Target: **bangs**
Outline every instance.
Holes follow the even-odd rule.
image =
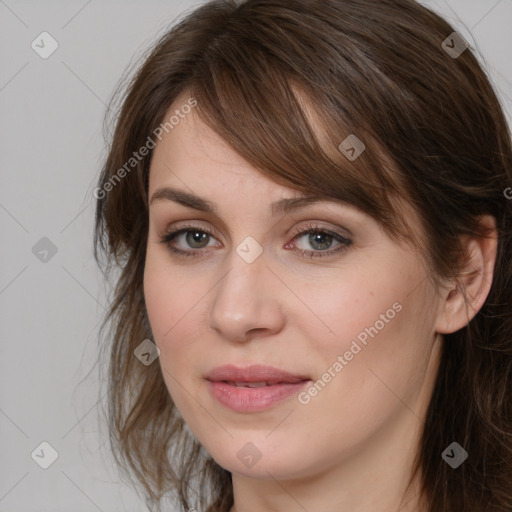
[[[230,33],[228,28],[205,52],[186,88],[197,101],[196,111],[199,117],[231,147],[256,169],[277,183],[296,189],[304,194],[342,201],[354,206],[374,218],[395,241],[414,242],[414,234],[404,220],[404,197],[407,197],[405,180],[377,140],[376,135],[370,127],[372,123],[358,112],[358,97],[347,89],[331,94],[327,87],[323,90],[311,83],[263,45]],[[364,149],[358,157],[355,150],[345,154],[339,147],[349,136],[345,147],[353,146],[354,136],[364,144]],[[264,40],[267,34],[261,34],[260,41]],[[355,153],[356,159],[348,158]],[[353,80],[354,68],[350,72]]]

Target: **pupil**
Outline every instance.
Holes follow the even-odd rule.
[[[190,231],[187,235],[187,243],[192,246],[197,246],[194,244],[199,244],[200,247],[202,241],[209,236],[207,233],[205,233],[198,231],[194,232]]]
[[[326,233],[314,233],[309,235],[309,240],[314,248],[318,241],[319,247],[317,244],[316,248],[319,249],[325,249],[329,248],[330,244],[332,241],[333,236]],[[322,239],[327,239],[327,241],[322,242]]]

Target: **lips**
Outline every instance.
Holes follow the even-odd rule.
[[[249,387],[259,387],[263,385],[272,385],[286,383],[291,384],[295,384],[305,380],[310,380],[310,377],[303,374],[294,374],[274,367],[261,365],[254,365],[243,367],[231,365],[225,365],[214,369],[207,375],[206,379],[215,382],[226,382],[238,386],[243,386],[253,384],[258,384],[259,386],[252,385]]]
[[[278,384],[280,383],[278,382],[273,381],[253,382],[236,382],[226,381],[228,384],[237,387],[247,387],[251,388],[262,387]]]
[[[301,391],[311,379],[303,374],[294,374],[269,366],[254,365],[245,367],[239,367],[231,365],[218,367],[211,371],[206,378],[212,396],[223,406],[240,413],[258,412],[269,408]]]

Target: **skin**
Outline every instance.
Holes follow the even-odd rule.
[[[202,212],[165,199],[151,202],[144,285],[147,310],[166,386],[189,428],[218,464],[232,473],[235,502],[232,512],[288,511],[415,512],[427,511],[417,498],[417,481],[404,496],[426,411],[435,381],[444,334],[460,329],[476,314],[489,292],[496,249],[496,238],[468,239],[470,258],[463,283],[472,301],[468,310],[455,283],[448,282],[437,294],[429,282],[423,260],[409,247],[395,244],[372,218],[349,205],[325,200],[288,214],[272,216],[269,207],[274,200],[301,195],[296,190],[274,183],[246,162],[191,112],[156,145],[150,167],[149,198],[160,187],[169,186],[195,194],[217,205],[217,214]],[[375,324],[397,302],[403,307],[306,405],[293,396],[261,412],[239,413],[222,406],[210,393],[204,377],[214,367],[225,364],[267,364],[317,380],[343,355],[362,331]],[[330,256],[312,258],[297,251],[322,252],[322,248],[308,240],[308,235],[294,235],[291,230],[307,231],[309,222],[351,239],[351,245]],[[162,240],[165,234],[188,225],[214,232],[201,243],[181,234],[171,245],[201,255],[191,259],[172,253]],[[235,250],[248,235],[254,238],[264,251],[253,263],[247,263]],[[236,455],[250,441],[261,452],[261,459],[249,469]],[[169,115],[191,96],[184,93],[169,109]],[[493,229],[492,218],[484,218],[481,223]],[[340,246],[334,239],[324,252]],[[419,220],[411,217],[415,230]]]

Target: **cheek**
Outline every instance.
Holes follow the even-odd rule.
[[[173,339],[173,334],[180,329],[186,322],[187,317],[204,293],[200,288],[205,286],[201,279],[184,278],[176,268],[172,268],[162,251],[158,250],[149,250],[146,259],[144,275],[144,293],[147,312],[155,339],[155,343],[165,345]]]
[[[334,352],[341,354],[350,349],[353,341],[357,341],[361,347],[376,335],[390,330],[390,325],[399,322],[404,315],[399,310],[403,309],[402,302],[407,293],[408,279],[406,274],[395,273],[393,268],[386,268],[382,261],[369,272],[367,264],[364,272],[355,270],[332,275],[330,279],[296,288],[297,296],[306,298],[305,302],[309,310],[306,314],[296,315],[296,319],[302,318],[302,327],[308,334],[308,338],[316,349],[330,353]],[[314,336],[313,324],[318,335]]]
[[[160,350],[160,363],[167,386],[173,397],[179,392],[179,383],[190,379],[197,364],[197,359],[201,354],[194,340],[200,340],[204,339],[206,317],[207,294],[210,286],[200,271],[196,272],[194,276],[186,275],[170,265],[166,256],[158,251],[153,252],[149,251],[147,256],[144,277],[144,290],[145,300],[148,317],[155,343]],[[177,379],[177,383],[172,377]]]
[[[153,258],[147,258],[144,276],[144,291],[147,314],[154,338],[154,342],[160,351],[159,363],[162,371],[162,375],[168,391],[179,410],[186,410],[188,403],[188,395],[183,393],[183,385],[187,386],[188,391],[194,393],[190,386],[190,369],[194,367],[194,356],[193,352],[194,344],[188,341],[198,337],[195,331],[195,323],[190,321],[197,306],[194,308],[202,294],[198,294],[197,289],[192,286],[189,280],[185,284],[176,272],[171,272],[165,265],[157,264]]]
[[[341,277],[328,282],[325,287],[312,286],[308,295],[308,306],[317,315],[307,315],[307,320],[302,318],[299,330],[307,335],[312,357],[318,362],[316,378],[320,380],[316,387],[323,398],[314,396],[314,400],[326,407],[329,401],[343,401],[347,405],[352,404],[360,411],[363,404],[368,408],[381,409],[393,405],[393,391],[400,396],[412,395],[417,380],[418,386],[428,363],[428,352],[432,338],[429,325],[429,306],[421,286],[411,293],[421,279],[420,270],[414,262],[404,257],[399,257],[400,266],[392,261],[380,260],[373,265],[366,265],[364,273],[351,272],[350,276]]]

